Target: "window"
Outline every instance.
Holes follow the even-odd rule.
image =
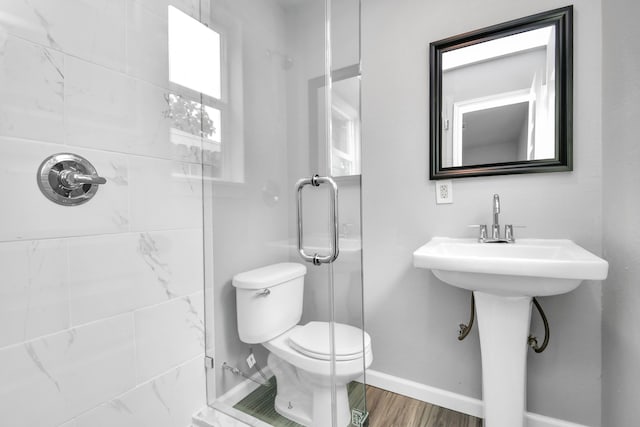
[[[169,6],[169,78],[172,82],[212,97],[221,100],[222,79],[221,72],[221,38],[220,34],[197,21],[173,6]]]
[[[231,82],[237,86],[229,85],[230,67],[234,67],[234,72],[241,67],[241,56],[237,53],[228,61],[229,36],[222,28],[210,28],[176,8],[168,5],[168,33],[169,79],[172,84],[172,93],[168,94],[169,115],[172,120],[171,136],[173,144],[184,145],[189,150],[199,150],[204,164],[210,168],[206,175],[218,180],[242,182],[244,172],[243,159],[242,120],[240,116],[242,111],[241,91],[238,87],[242,80]],[[229,108],[232,100],[235,108]],[[230,116],[234,110],[236,117]]]

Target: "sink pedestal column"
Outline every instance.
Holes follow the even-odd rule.
[[[484,427],[525,427],[526,388],[526,363],[531,310],[531,297],[522,297],[502,296],[476,291],[474,292],[481,348],[484,413]]]

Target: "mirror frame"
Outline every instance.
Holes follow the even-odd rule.
[[[540,13],[451,37],[430,43],[430,180],[497,175],[569,171],[573,171],[573,143],[572,139],[573,115],[573,7],[569,6]],[[445,52],[538,28],[550,26],[555,26],[556,50],[555,150],[556,156],[551,159],[530,160],[452,167],[443,167],[441,155],[442,129],[442,56]]]

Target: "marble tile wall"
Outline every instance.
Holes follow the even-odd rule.
[[[193,413],[205,405],[202,211],[201,152],[172,143],[167,97],[175,88],[168,82],[167,7],[170,3],[195,18],[207,8],[204,0],[0,0],[0,181],[0,347],[0,424],[15,427],[166,427],[189,427]],[[61,207],[44,198],[36,184],[35,173],[45,157],[58,152],[74,152],[90,160],[107,182],[90,202],[76,207]]]

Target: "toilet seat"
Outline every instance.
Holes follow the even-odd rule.
[[[298,324],[289,330],[269,341],[261,343],[265,348],[283,360],[298,368],[314,374],[323,375],[330,377],[332,368],[329,361],[306,355],[292,347],[288,336],[304,326]],[[361,374],[363,370],[363,360],[365,368],[371,365],[373,357],[368,334],[365,331],[365,342],[369,344],[365,346],[364,353],[362,351],[350,360],[336,360],[334,372],[336,376],[348,376]],[[359,342],[362,342],[361,337]]]
[[[324,322],[312,321],[301,327],[294,329],[288,336],[289,345],[295,350],[311,358],[328,361],[331,360],[330,331],[330,323]],[[338,323],[334,323],[334,348],[336,361],[347,361],[357,359],[362,357],[364,351],[370,348],[371,343],[370,336],[358,328],[349,325]]]

